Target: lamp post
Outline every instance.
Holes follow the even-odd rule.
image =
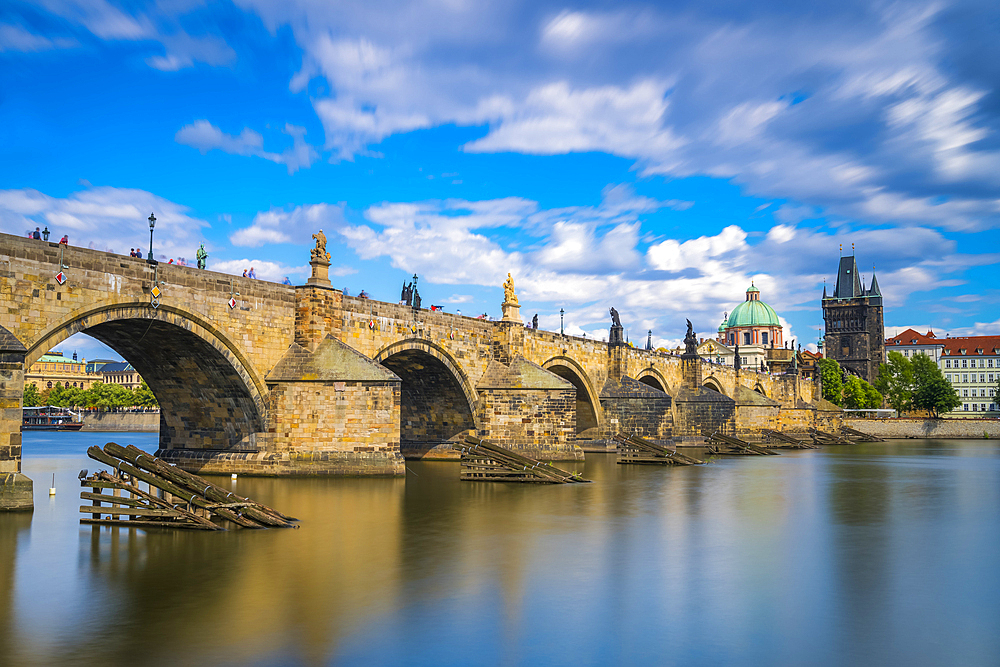
[[[153,254],[152,250],[153,244],[153,233],[155,225],[156,219],[152,212],[148,219],[149,223],[150,237],[150,243],[149,252],[147,258],[148,263],[153,261]]]
[[[42,234],[43,240],[48,241],[50,234],[50,232],[46,226],[42,231]]]
[[[564,310],[562,307],[560,310],[560,331],[561,335],[565,335],[564,330]]]

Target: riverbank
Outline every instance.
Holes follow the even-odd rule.
[[[81,431],[132,432],[158,432],[160,425],[160,412],[85,412],[83,418],[84,425]]]
[[[915,419],[897,418],[895,419],[844,419],[844,425],[874,436],[897,439],[906,438],[963,439],[1000,438],[1000,420],[994,419]]]

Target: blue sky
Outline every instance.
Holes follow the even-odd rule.
[[[537,312],[542,328],[557,329],[563,307],[569,332],[605,336],[609,306],[617,307],[632,339],[677,344],[689,317],[702,335],[711,335],[753,280],[787,323],[786,338],[816,341],[824,279],[833,280],[841,245],[855,250],[866,281],[875,265],[886,304],[885,324],[959,334],[994,333],[1000,328],[997,270],[1000,211],[1000,14],[995,3],[607,3],[475,3],[462,0],[348,3],[242,0],[234,3],[13,0],[0,7],[0,230],[18,235],[43,224],[76,244],[120,252],[148,244],[147,215],[157,213],[156,255],[190,259],[204,241],[212,269],[236,274],[253,264],[262,279],[305,281],[311,233],[322,226],[329,237],[334,285],[395,302],[403,279],[418,273],[423,301],[467,314],[499,315],[503,278],[512,272],[526,318]],[[92,357],[101,349],[76,338],[69,345]]]

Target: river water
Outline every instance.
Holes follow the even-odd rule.
[[[1000,664],[1000,442],[911,440],[789,452],[773,457],[731,457],[687,469],[616,465],[610,455],[591,455],[578,467],[594,484],[553,486],[459,482],[457,463],[408,462],[406,479],[240,479],[233,485],[240,493],[302,519],[299,530],[201,532],[125,530],[79,526],[79,469],[100,467],[84,455],[87,446],[112,440],[153,450],[156,434],[26,433],[23,469],[35,482],[34,514],[0,514],[0,665],[557,665],[994,666]],[[57,496],[46,495],[55,472]]]

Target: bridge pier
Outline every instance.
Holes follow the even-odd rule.
[[[0,327],[0,510],[33,510],[33,482],[21,472],[21,436],[25,346],[6,328]]]

